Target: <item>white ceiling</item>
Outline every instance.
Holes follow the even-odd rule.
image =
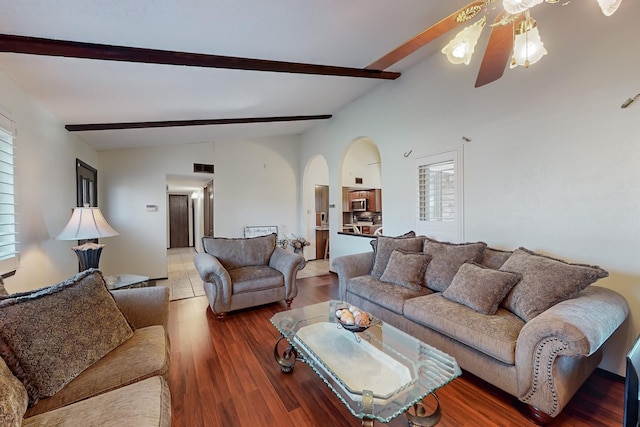
[[[466,0],[431,1],[423,0],[225,0],[96,0],[92,1],[64,0],[42,0],[22,1],[0,0],[0,33],[85,42],[359,68],[364,68],[400,44],[470,1]],[[394,83],[385,80],[172,66],[0,53],[0,68],[64,124],[239,118],[248,117],[332,114],[377,85]],[[302,133],[318,122],[316,121],[79,132],[81,138],[98,150],[199,142],[248,137]],[[431,54],[437,53],[450,36],[445,36],[390,68],[401,72]]]

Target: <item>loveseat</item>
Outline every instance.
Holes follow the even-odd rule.
[[[306,265],[304,257],[276,246],[277,235],[273,233],[265,236],[245,238],[202,237],[204,252],[198,253],[193,260],[201,278],[212,312],[222,321],[227,312],[285,300],[288,308],[297,294],[296,276],[298,271]]]
[[[171,426],[171,405],[169,389],[165,380],[168,375],[170,359],[167,329],[169,293],[166,287],[156,287],[109,291],[99,270],[90,269],[60,284],[28,292],[7,295],[0,283],[0,425],[5,426]]]
[[[375,251],[339,257],[332,262],[339,277],[339,291],[342,299],[455,357],[462,368],[514,396],[529,407],[533,419],[542,425],[557,416],[602,359],[602,346],[628,315],[628,305],[623,297],[610,289],[589,285],[609,274],[600,267],[569,263],[521,248],[511,251],[494,250],[482,242],[453,244],[410,234],[400,238],[382,236],[371,242]]]

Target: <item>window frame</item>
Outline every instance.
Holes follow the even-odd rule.
[[[4,236],[12,236],[14,240],[8,241],[7,245],[14,245],[13,253],[9,256],[0,260],[0,277],[5,278],[14,275],[19,265],[19,252],[20,250],[18,238],[19,230],[17,218],[18,214],[16,207],[17,206],[16,195],[16,173],[15,169],[16,147],[15,143],[16,135],[14,122],[5,116],[0,114],[0,136],[6,138],[6,141],[0,139],[0,145],[5,143],[11,148],[6,153],[12,159],[10,163],[3,163],[10,166],[11,172],[0,172],[11,175],[6,183],[10,187],[10,191],[4,194],[11,196],[11,202],[5,204],[10,207],[8,212],[3,214],[7,216],[13,216],[12,222],[4,223],[0,217],[0,225],[12,225],[13,229]]]

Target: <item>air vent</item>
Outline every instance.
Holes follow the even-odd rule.
[[[214,165],[212,164],[205,164],[195,163],[193,164],[194,168],[193,169],[194,173],[204,173],[213,174],[214,172]]]

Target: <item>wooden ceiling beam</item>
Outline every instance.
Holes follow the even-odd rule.
[[[88,59],[156,64],[201,67],[257,71],[320,75],[394,80],[399,77],[401,73],[378,70],[289,62],[184,52],[120,46],[50,39],[4,34],[0,34],[0,52]]]
[[[135,129],[194,126],[216,125],[237,124],[299,121],[314,120],[325,120],[331,118],[333,115],[325,115],[287,116],[241,118],[215,119],[191,120],[158,121],[138,122],[106,123],[84,124],[73,124],[65,125],[65,129],[70,132]]]

